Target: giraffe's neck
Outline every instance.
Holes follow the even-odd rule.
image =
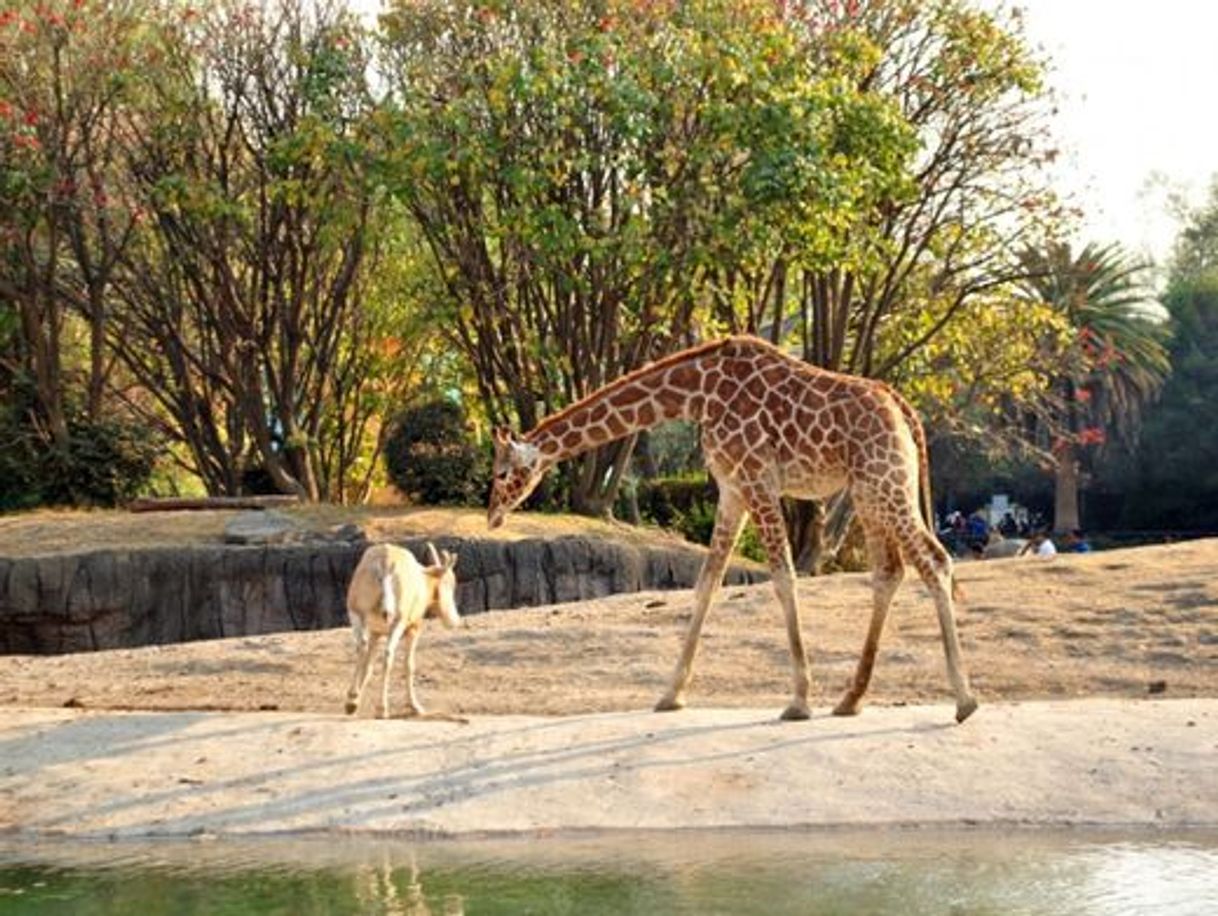
[[[700,420],[705,400],[702,385],[704,375],[703,362],[722,346],[722,340],[654,362],[633,372],[591,394],[573,405],[545,419],[525,437],[536,446],[547,463],[557,462],[669,420],[682,419]]]

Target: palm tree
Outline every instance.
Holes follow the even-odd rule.
[[[1090,243],[1075,257],[1068,243],[1050,242],[1042,249],[1027,249],[1021,258],[1028,273],[1022,294],[1057,308],[1073,332],[1073,338],[1060,354],[1061,370],[1053,380],[1047,416],[1055,476],[1055,531],[1067,531],[1080,526],[1079,499],[1079,463],[1086,445],[1103,446],[1111,437],[1130,442],[1136,435],[1143,406],[1155,396],[1171,368],[1166,347],[1167,325],[1158,318],[1154,295],[1145,278],[1147,265],[1129,256],[1119,245],[1098,246]]]

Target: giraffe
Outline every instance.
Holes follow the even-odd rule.
[[[959,723],[978,708],[962,665],[954,612],[951,561],[918,509],[920,497],[928,519],[931,511],[925,436],[916,414],[904,399],[882,382],[821,370],[793,358],[756,337],[732,336],[696,346],[635,370],[543,421],[522,437],[502,428],[495,430],[494,478],[487,519],[493,529],[530,494],[552,464],[673,418],[698,422],[706,464],[717,483],[720,495],[709,549],[694,589],[694,609],[671,683],[655,707],[658,712],[683,708],[703,624],[748,513],[757,525],[785,622],[793,668],[794,696],[780,717],[789,720],[808,719],[809,670],[796,606],[792,558],[779,497],[823,498],[848,487],[865,534],[872,568],[872,616],[854,677],[833,713],[854,716],[870,681],[878,644],[890,603],[904,575],[905,562],[911,562],[934,597]]]

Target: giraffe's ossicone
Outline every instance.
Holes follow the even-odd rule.
[[[794,571],[781,508],[781,496],[823,498],[848,488],[865,533],[872,565],[874,611],[854,679],[834,711],[841,715],[855,714],[869,683],[882,626],[907,561],[913,565],[934,597],[960,722],[977,708],[961,664],[951,587],[951,559],[931,530],[932,510],[924,433],[913,408],[884,383],[814,368],[753,337],[735,336],[681,351],[626,375],[542,422],[522,437],[501,428],[495,432],[494,479],[488,513],[489,526],[496,527],[529,495],[554,463],[668,420],[685,419],[699,423],[706,464],[718,485],[720,497],[709,551],[696,585],[694,614],[669,688],[656,707],[665,710],[683,707],[704,618],[720,583],[747,513],[754,519],[767,554],[774,587],[784,613],[794,668],[794,696],[783,718],[808,718],[809,674],[795,600]]]

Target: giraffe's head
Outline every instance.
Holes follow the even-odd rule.
[[[519,438],[505,428],[500,427],[494,431],[494,477],[488,511],[488,525],[493,529],[502,524],[507,514],[521,504],[542,479],[548,466],[535,445]]]

